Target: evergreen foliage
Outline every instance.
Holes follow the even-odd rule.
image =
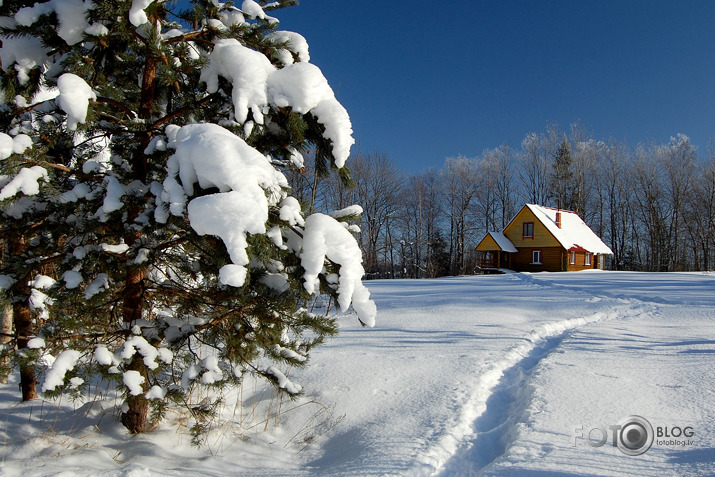
[[[80,391],[97,376],[114,381],[127,398],[122,421],[132,433],[148,429],[148,417],[161,418],[169,401],[195,408],[189,397],[194,386],[221,386],[238,382],[246,372],[262,375],[284,393],[297,396],[302,390],[279,370],[280,365],[301,366],[307,362],[309,350],[337,331],[334,317],[309,312],[302,212],[296,209],[283,174],[302,167],[302,153],[314,150],[315,168],[323,178],[333,169],[350,178],[335,150],[340,141],[326,112],[263,100],[247,108],[245,121],[240,117],[237,99],[252,80],[221,70],[211,84],[212,53],[222,44],[233,56],[247,49],[253,62],[259,55],[272,71],[303,61],[304,52],[290,36],[276,36],[278,21],[265,13],[297,2],[290,0],[264,2],[244,1],[241,7],[209,0],[192,0],[191,4],[118,0],[23,2],[5,1],[0,10],[2,112],[0,116],[1,232],[6,249],[0,282],[14,307],[16,355],[26,384],[34,386],[36,376],[43,375],[44,392]],[[342,279],[344,270],[359,271],[359,255],[332,261],[328,247],[318,279],[320,292],[349,301],[361,288]],[[241,186],[194,171],[226,149],[262,172]],[[265,205],[267,215],[251,228],[236,228],[243,218],[223,209],[245,210],[246,197]],[[214,220],[219,232],[198,230],[199,212],[211,201],[219,206]],[[368,310],[359,319],[369,325],[374,317],[371,301],[360,295]],[[341,236],[343,246],[357,252],[355,241]],[[330,113],[345,111],[332,98]],[[250,76],[253,71],[238,60],[242,73]],[[249,260],[236,260],[244,249]]]

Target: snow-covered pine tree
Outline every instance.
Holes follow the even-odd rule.
[[[376,310],[362,281],[361,253],[345,222],[321,213],[305,217],[282,172],[303,166],[303,154],[312,150],[317,172],[348,175],[344,166],[353,142],[350,120],[319,69],[310,63],[307,42],[299,34],[278,30],[279,21],[268,14],[295,1],[243,2],[239,7],[216,0],[197,0],[190,3],[141,0],[52,0],[43,3],[6,1],[0,7],[2,113],[0,121],[0,192],[3,240],[13,245],[3,263],[0,284],[14,305],[17,354],[28,383],[34,384],[34,365],[41,372],[44,393],[79,392],[98,374],[115,381],[127,396],[121,419],[131,433],[146,431],[150,402],[159,418],[167,401],[186,403],[192,386],[236,383],[247,371],[265,377],[290,396],[302,391],[281,372],[278,364],[303,365],[311,348],[336,331],[334,317],[312,314],[304,307],[312,294],[329,293],[344,311],[352,304],[362,324],[373,326]]]

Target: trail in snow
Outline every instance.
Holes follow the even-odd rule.
[[[599,295],[593,295],[593,299],[614,301],[614,309],[608,313],[597,313],[590,316],[547,323],[525,337],[526,342],[512,348],[503,359],[491,366],[489,370],[480,376],[475,390],[464,406],[460,417],[451,431],[442,436],[436,444],[417,458],[414,473],[418,475],[476,475],[504,454],[515,437],[516,426],[521,420],[530,402],[532,393],[528,382],[535,367],[561,344],[574,329],[606,319],[623,318],[642,313],[643,302],[636,298],[615,297],[600,290]],[[518,274],[509,277],[530,286],[563,289],[584,293],[588,291],[581,288],[571,287],[535,280],[531,274]]]
[[[599,313],[590,316],[551,322],[541,326],[524,337],[525,342],[510,349],[502,360],[498,361],[479,377],[474,391],[463,406],[459,417],[450,430],[441,437],[437,443],[417,458],[414,475],[427,475],[443,472],[448,475],[461,474],[464,470],[479,471],[500,456],[508,446],[511,429],[523,412],[528,402],[528,393],[525,389],[532,369],[546,356],[558,346],[571,330],[598,321],[622,315],[615,312],[609,314]]]

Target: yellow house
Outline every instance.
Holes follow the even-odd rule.
[[[527,203],[505,228],[502,232],[488,232],[475,249],[482,254],[479,266],[483,269],[492,269],[505,268],[517,271],[570,271],[590,269],[604,269],[605,255],[611,255],[612,251],[585,223],[576,213]]]

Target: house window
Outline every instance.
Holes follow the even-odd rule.
[[[528,223],[523,223],[523,238],[533,238],[533,234],[534,224],[533,222],[526,222]]]
[[[538,264],[538,265],[542,264],[542,254],[541,250],[533,250],[532,253],[532,264]]]
[[[586,266],[590,266],[591,264],[591,254],[586,252],[584,260],[584,265]]]
[[[571,265],[575,265],[576,259],[576,253],[573,251],[571,251],[570,254],[570,263]]]

